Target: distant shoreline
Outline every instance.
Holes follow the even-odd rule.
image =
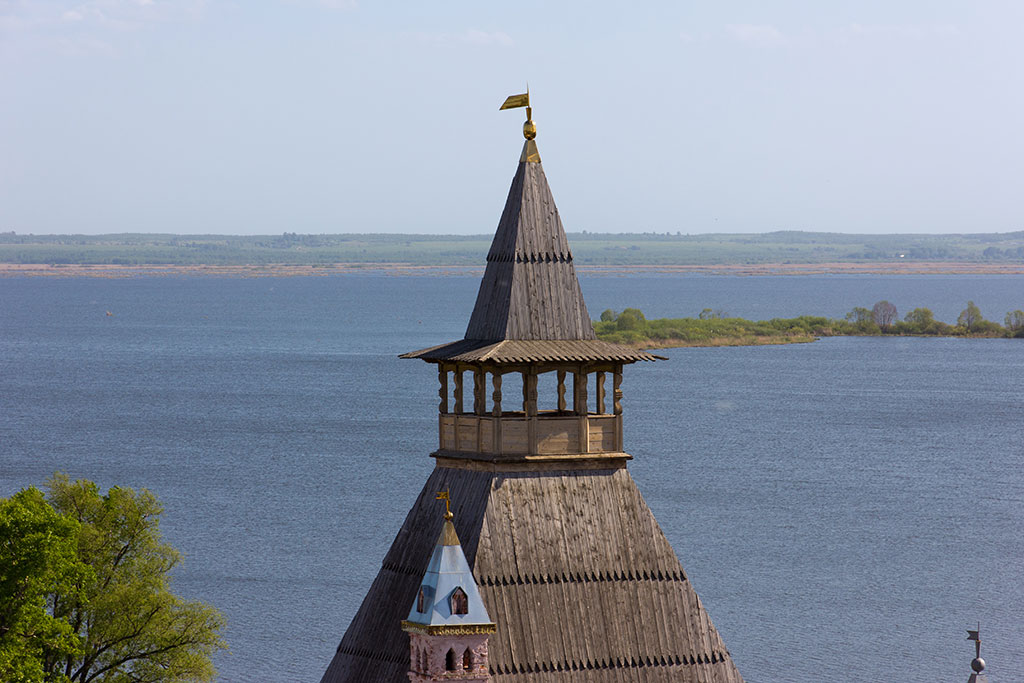
[[[936,319],[929,308],[917,307],[900,320],[896,306],[885,300],[876,303],[873,308],[856,307],[842,318],[809,315],[756,321],[730,316],[706,307],[697,317],[647,319],[639,309],[627,308],[620,312],[607,308],[593,324],[598,339],[641,349],[770,345],[813,342],[822,337],[857,336],[876,336],[970,338],[1024,338],[1024,310],[1008,311],[1004,324],[986,320],[974,302],[969,300],[954,325]]]
[[[287,264],[253,265],[177,265],[161,264],[139,265],[101,264],[24,264],[0,263],[0,277],[85,277],[122,278],[162,276],[273,277],[299,277],[356,274],[380,274],[402,276],[481,276],[484,266],[444,265],[416,265],[405,263],[340,263],[320,265],[291,265]],[[588,275],[681,274],[732,275],[736,276],[827,275],[1005,275],[1024,274],[1024,263],[1000,263],[907,261],[891,263],[846,263],[686,265],[577,265],[578,271]]]

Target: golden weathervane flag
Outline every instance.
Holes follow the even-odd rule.
[[[530,106],[529,96],[529,92],[522,94],[512,95],[508,97],[501,106],[500,110]]]
[[[438,500],[444,500],[446,505],[446,518],[450,519],[451,515],[450,506],[450,494],[448,490],[437,492],[435,499]]]

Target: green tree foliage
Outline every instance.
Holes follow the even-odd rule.
[[[876,303],[872,309],[871,314],[871,320],[883,330],[888,330],[892,325],[896,319],[898,314],[896,306],[886,300],[883,300]]]
[[[613,309],[607,309],[601,313],[600,320],[603,322],[613,322],[617,319],[617,315]]]
[[[103,495],[92,481],[70,481],[66,475],[56,474],[49,483],[50,494],[48,500],[35,488],[25,489],[9,499],[0,499],[0,681],[24,683],[155,683],[175,681],[210,681],[216,676],[209,655],[225,646],[219,634],[224,624],[223,617],[211,607],[179,598],[169,591],[168,574],[180,561],[180,555],[160,538],[158,523],[161,507],[151,492],[115,487]]]
[[[698,317],[701,320],[718,320],[727,318],[727,314],[723,310],[717,309],[705,308],[700,313]]]
[[[925,335],[954,335],[955,329],[947,323],[935,319],[932,311],[927,308],[915,308],[905,316],[904,322],[895,324],[892,331],[898,334]]]
[[[163,508],[149,491],[115,487],[102,495],[94,483],[86,481],[70,482],[66,475],[56,474],[49,483],[51,503],[55,509],[79,524],[78,555],[93,573],[80,592],[54,595],[51,602],[54,616],[69,623],[82,642],[82,653],[48,657],[47,664],[51,673],[61,673],[76,683],[101,683],[180,681],[210,681],[216,675],[209,656],[224,645],[218,633],[225,623],[222,616],[210,606],[178,598],[169,591],[168,574],[180,561],[179,553],[162,541],[157,524]]]
[[[879,334],[881,330],[879,326],[874,320],[872,310],[862,307],[856,307],[845,315],[845,320],[853,324],[851,332],[857,334]]]
[[[56,676],[47,677],[44,668],[44,655],[71,657],[81,654],[81,643],[69,624],[53,616],[48,608],[48,598],[56,591],[73,596],[78,585],[92,577],[88,567],[78,559],[76,546],[80,528],[76,522],[58,513],[46,502],[42,492],[35,488],[28,488],[7,499],[0,500],[0,680],[29,683],[62,680]]]
[[[616,319],[616,329],[623,331],[638,331],[644,328],[646,321],[644,314],[639,309],[633,308],[627,308],[620,313]]]
[[[1003,337],[1007,336],[1006,330],[998,323],[994,321],[983,320],[976,324],[970,334],[973,336],[994,337]]]
[[[975,305],[973,301],[968,301],[967,307],[958,315],[957,325],[964,327],[968,332],[972,332],[984,319],[979,308]]]
[[[855,323],[864,323],[872,321],[872,310],[862,307],[856,307],[846,314],[845,319],[848,321]]]
[[[1012,336],[1019,337],[1024,336],[1024,311],[1018,309],[1007,313],[1005,319],[1005,326]]]
[[[924,329],[935,322],[934,314],[929,308],[915,308],[904,317],[905,322],[912,324]]]

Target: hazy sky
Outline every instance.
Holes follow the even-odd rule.
[[[523,110],[497,111],[504,98],[530,85],[541,157],[568,231],[755,232],[788,229],[846,232],[978,232],[1024,230],[1024,3],[1019,0],[640,2],[379,2],[368,0],[0,0],[0,230],[27,233],[177,232],[181,233],[384,232],[490,233],[497,221],[521,150]]]

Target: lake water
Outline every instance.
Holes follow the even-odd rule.
[[[432,365],[396,358],[402,352],[462,337],[479,282],[476,277],[394,277],[370,274],[309,278],[152,277],[129,279],[0,278],[0,496],[43,482],[58,469],[102,484],[149,488],[164,502],[163,533],[187,557],[173,584],[179,593],[213,603],[228,616],[230,651],[216,658],[222,681],[318,681],[433,463],[428,454],[436,445],[436,373]],[[623,388],[627,450],[636,457],[629,466],[748,682],[966,681],[973,652],[964,630],[980,620],[992,683],[1024,678],[1024,342],[1017,340],[835,338],[799,346],[668,350],[669,361],[628,367]],[[706,306],[754,319],[805,314],[837,316],[884,298],[904,312],[923,305],[950,323],[971,298],[991,320],[1024,306],[1024,276],[582,276],[591,315],[634,305],[653,317],[694,315]]]

